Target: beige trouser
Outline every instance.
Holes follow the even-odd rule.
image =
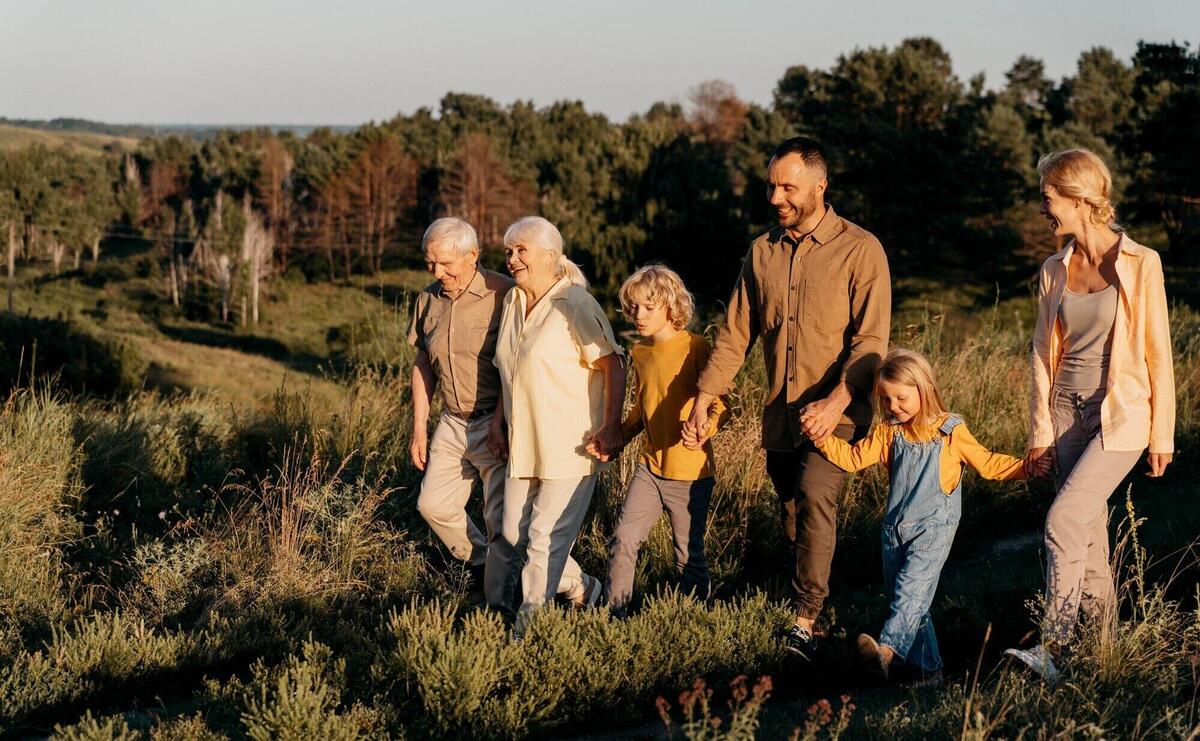
[[[580,478],[562,479],[508,478],[504,486],[503,539],[514,548],[516,558],[509,578],[515,577],[515,564],[524,561],[520,574],[522,600],[518,617],[527,616],[553,599],[556,590],[560,593],[577,594],[582,591],[582,572],[570,553],[587,511],[596,482],[595,474]]]
[[[467,421],[453,414],[442,414],[431,441],[426,468],[417,502],[417,510],[455,558],[476,567],[484,566],[484,595],[490,604],[501,605],[511,552],[500,536],[503,513],[503,490],[505,478],[505,462],[496,458],[488,449],[486,440],[491,414]],[[485,536],[467,514],[465,509],[476,481],[482,483]]]
[[[1095,616],[1111,616],[1116,601],[1109,558],[1107,501],[1140,457],[1141,451],[1117,451],[1103,449],[1100,422],[1100,405],[1104,395],[1102,390],[1086,396],[1057,389],[1052,394],[1051,413],[1055,431],[1056,479],[1057,493],[1047,516],[1045,532],[1047,564],[1046,612],[1042,637],[1061,644],[1069,641],[1081,608]]]

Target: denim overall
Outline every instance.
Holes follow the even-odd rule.
[[[890,647],[909,665],[927,674],[940,670],[942,663],[932,622],[928,612],[961,515],[961,479],[952,493],[946,494],[941,491],[940,463],[945,437],[963,420],[950,415],[939,429],[940,435],[926,443],[913,443],[904,438],[900,426],[896,427],[891,448],[890,485],[882,536],[885,589],[890,601],[890,615],[885,623],[879,642]]]

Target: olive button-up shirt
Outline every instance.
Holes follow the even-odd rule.
[[[408,342],[428,354],[442,392],[445,409],[458,416],[469,417],[495,410],[500,398],[500,378],[493,361],[504,298],[515,283],[506,276],[480,268],[466,288],[454,300],[444,293],[437,281],[418,294],[408,330]]]
[[[697,384],[700,390],[717,396],[728,389],[755,341],[761,337],[769,385],[763,414],[762,441],[766,450],[792,451],[806,441],[798,421],[802,406],[828,396],[841,381],[850,389],[852,400],[841,421],[865,427],[872,421],[871,392],[875,370],[886,351],[890,326],[891,288],[887,258],[878,240],[869,232],[837,215],[828,205],[818,226],[801,240],[793,240],[780,226],[757,238],[746,255],[723,320],[719,325],[713,353]]]

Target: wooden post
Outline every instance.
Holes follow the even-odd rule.
[[[16,235],[16,225],[14,221],[10,221],[8,231],[7,254],[7,274],[8,278],[7,287],[7,308],[9,312],[13,312],[13,298],[15,275]]]

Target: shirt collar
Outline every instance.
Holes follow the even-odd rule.
[[[466,291],[478,297],[483,296],[490,291],[487,287],[483,269],[477,267],[473,278],[467,287]]]
[[[1119,250],[1119,254],[1126,254],[1133,255],[1137,254],[1136,245],[1126,232],[1120,232],[1118,246]],[[1074,250],[1075,242],[1072,238],[1065,248],[1052,255],[1051,259],[1059,261],[1066,264]]]
[[[548,297],[553,300],[567,299],[567,290],[571,284],[568,276],[563,276],[548,290]]]
[[[473,277],[463,293],[470,293],[478,297],[486,295],[489,291],[483,273],[483,269],[477,266]],[[439,297],[444,299],[451,300],[451,298],[442,287],[440,282],[436,282],[436,292]]]
[[[832,205],[827,203],[825,207],[825,213],[816,227],[808,235],[817,245],[823,245],[829,242],[841,232],[840,225],[841,220],[836,213]],[[777,227],[778,231],[775,241],[795,246],[801,242],[792,238],[783,227]]]

